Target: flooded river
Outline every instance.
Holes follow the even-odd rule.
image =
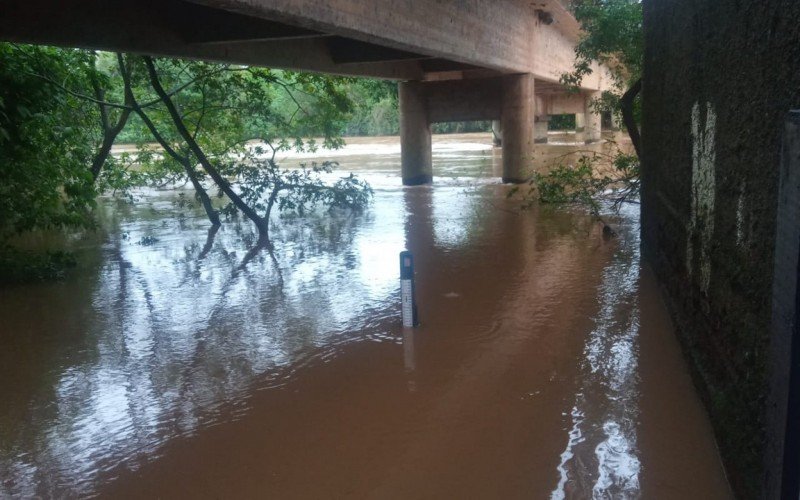
[[[37,496],[299,498],[730,498],[707,418],[694,391],[651,273],[640,265],[638,206],[627,207],[615,221],[620,237],[609,240],[581,211],[541,207],[521,212],[498,180],[500,152],[492,149],[488,134],[434,138],[435,185],[403,189],[399,175],[399,145],[395,139],[353,140],[346,150],[330,154],[347,170],[366,177],[376,191],[373,205],[361,214],[319,214],[275,221],[275,259],[263,252],[243,269],[236,269],[256,235],[247,223],[227,222],[207,244],[208,226],[199,207],[181,206],[175,190],[142,192],[134,205],[105,201],[104,232],[68,241],[81,263],[63,282],[0,288],[0,496]],[[400,325],[398,253],[405,248],[415,252],[420,328],[404,330]],[[561,155],[565,145],[540,147],[542,157]]]

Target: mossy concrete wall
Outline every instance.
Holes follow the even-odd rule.
[[[779,164],[784,120],[789,109],[800,108],[800,3],[796,0],[644,0],[646,49],[643,94],[642,220],[644,253],[658,275],[714,425],[720,449],[735,490],[744,498],[764,496],[774,472],[765,444],[778,431],[768,425],[770,376],[769,349]]]

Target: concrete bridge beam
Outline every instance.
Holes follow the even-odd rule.
[[[432,160],[431,127],[428,114],[428,107],[424,89],[425,83],[412,81],[410,82],[400,82],[399,89],[401,151],[401,161],[402,181],[404,185],[420,185],[432,182]]]
[[[534,117],[534,79],[532,74],[519,74],[502,76],[503,97],[502,101],[501,120],[503,132],[503,182],[512,183],[522,183],[529,179],[533,171],[533,153],[534,139],[533,135]]]

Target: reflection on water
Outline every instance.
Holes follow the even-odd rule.
[[[620,244],[609,264],[604,270],[598,293],[599,310],[594,319],[594,327],[587,337],[581,364],[580,385],[570,414],[572,422],[567,444],[558,467],[560,477],[558,485],[551,495],[551,499],[564,499],[572,493],[586,492],[585,485],[593,482],[592,495],[596,498],[638,498],[640,491],[639,477],[641,469],[637,446],[639,383],[637,371],[639,320],[638,292],[639,274],[639,229],[635,214],[627,206],[622,220]]]
[[[211,240],[200,208],[179,208],[174,191],[145,191],[135,206],[105,203],[107,233],[101,243],[78,240],[72,243],[83,265],[64,283],[29,285],[0,290],[0,377],[0,475],[2,496],[68,496],[98,494],[116,497],[166,496],[385,497],[481,497],[636,498],[651,476],[724,498],[727,493],[707,486],[724,484],[702,412],[672,415],[686,429],[697,429],[690,448],[712,451],[695,460],[706,472],[693,483],[673,474],[674,459],[641,466],[648,457],[668,456],[662,448],[644,446],[648,408],[639,404],[649,385],[640,375],[638,215],[634,209],[621,215],[621,238],[607,242],[581,212],[545,209],[517,212],[496,178],[499,156],[488,135],[440,138],[435,145],[435,187],[401,188],[396,139],[359,141],[335,158],[370,181],[376,190],[373,207],[361,214],[338,212],[275,221],[275,259],[263,252],[241,271],[238,265],[256,236],[246,222],[229,222]],[[404,247],[416,253],[420,329],[400,328],[397,255]],[[672,398],[696,408],[696,397],[685,390]],[[686,377],[679,363],[668,376]],[[284,162],[305,161],[303,155],[289,155]],[[562,154],[559,145],[540,154]]]

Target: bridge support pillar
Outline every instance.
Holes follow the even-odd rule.
[[[502,125],[500,120],[493,120],[491,124],[492,131],[493,137],[493,144],[496,148],[502,146]]]
[[[428,110],[423,83],[411,81],[399,83],[400,130],[401,140],[401,159],[402,181],[404,185],[417,185],[432,183],[432,160],[431,127],[428,115]]]
[[[537,116],[535,120],[534,127],[534,142],[537,144],[546,144],[548,141],[548,129],[549,117],[546,115],[542,116]]]
[[[602,115],[594,109],[593,102],[601,97],[601,92],[593,92],[586,95],[584,103],[585,129],[585,144],[596,142],[601,140],[602,126]]]
[[[532,175],[533,152],[534,98],[534,79],[531,74],[505,75],[502,80],[503,96],[501,114],[501,122],[503,133],[502,147],[503,151],[503,182],[510,183],[523,183]]]
[[[535,111],[534,134],[534,142],[537,144],[545,144],[548,140],[548,136],[547,134],[548,130],[549,116],[547,113],[547,104],[544,96],[536,96],[535,101],[536,107]]]

